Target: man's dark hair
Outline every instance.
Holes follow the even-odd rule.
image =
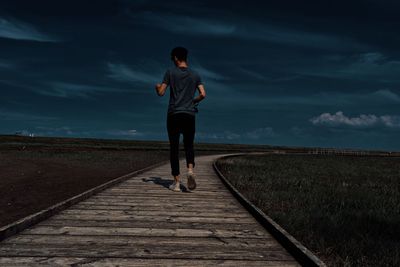
[[[174,56],[175,57],[180,61],[187,61],[188,50],[186,48],[182,47],[176,47],[172,49],[171,54],[171,60],[174,60]]]

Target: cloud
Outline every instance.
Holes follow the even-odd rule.
[[[97,94],[118,93],[145,93],[149,91],[139,91],[134,89],[118,88],[110,86],[89,85],[85,84],[72,83],[59,81],[39,82],[34,81],[24,82],[17,80],[13,81],[3,80],[0,79],[0,83],[2,83],[9,86],[22,88],[27,89],[35,93],[42,95],[61,98],[85,98],[89,99],[94,97],[93,96]]]
[[[369,53],[364,53],[359,55],[359,61],[365,63],[371,63],[373,64],[381,62],[387,58],[382,54],[378,52],[367,52]]]
[[[361,106],[367,106],[376,108],[380,108],[384,105],[393,105],[400,104],[400,96],[393,91],[388,89],[384,89],[368,92],[347,93],[331,91],[324,91],[313,93],[302,93],[301,95],[297,92],[287,91],[280,92],[277,90],[272,90],[256,91],[258,88],[246,87],[246,91],[239,87],[234,85],[226,84],[224,90],[217,90],[223,92],[215,97],[215,99],[209,98],[205,104],[209,102],[215,105],[229,109],[233,108],[238,109],[254,110],[261,111],[273,106],[280,109],[285,105],[316,107],[328,106],[334,108],[340,106],[354,107],[354,102]],[[213,91],[218,88],[217,85],[211,87]],[[250,90],[256,93],[249,93]]]
[[[242,133],[231,131],[226,131],[218,133],[206,133],[202,132],[196,133],[196,137],[200,139],[207,140],[218,140],[223,141],[244,140],[257,140],[274,137],[275,135],[273,128],[269,127],[264,127],[262,128],[258,128],[251,130],[247,132],[240,132]]]
[[[220,74],[205,68],[201,66],[197,63],[196,63],[191,67],[196,71],[197,71],[202,78],[215,80],[217,81],[224,80],[228,80],[229,78]]]
[[[162,75],[157,72],[148,72],[141,70],[136,70],[129,67],[127,65],[121,64],[108,63],[107,65],[110,73],[108,76],[109,77],[115,80],[125,82],[137,82],[147,84],[153,84],[157,83],[161,78],[162,80]]]
[[[70,136],[93,137],[100,136],[104,137],[119,138],[139,137],[144,136],[144,134],[134,129],[123,130],[119,129],[112,129],[96,130],[77,128],[66,126],[55,127],[47,126],[36,126],[34,131],[30,131],[28,132],[33,133],[37,136]]]
[[[369,53],[364,53],[353,55],[349,57],[344,57],[340,65],[336,64],[332,65],[325,65],[321,67],[315,68],[296,70],[293,71],[294,73],[305,76],[318,77],[324,77],[338,79],[343,79],[357,81],[367,81],[389,83],[400,82],[400,61],[395,59],[390,59],[381,53],[377,52],[367,52]]]
[[[236,17],[235,21],[229,21],[218,19],[190,16],[170,13],[165,14],[150,12],[141,12],[143,13],[131,14],[137,24],[153,26],[173,33],[200,36],[205,36],[226,37],[253,40],[257,40],[280,44],[301,46],[318,48],[323,49],[327,48],[336,50],[344,48],[359,48],[364,46],[351,39],[326,34],[292,29],[273,25],[265,23],[257,23],[253,21],[244,20]]]
[[[391,100],[391,101],[400,103],[400,97],[399,95],[395,93],[390,90],[386,89],[382,89],[377,91],[376,91],[370,94],[371,97],[375,97],[382,98],[387,100]]]
[[[79,133],[72,130],[72,128],[68,126],[54,127],[40,126],[35,127],[35,129],[38,130],[34,133],[39,136],[46,136],[50,135],[53,136],[72,135],[79,135]]]
[[[352,76],[359,79],[379,79],[386,82],[389,81],[400,81],[400,76],[398,75],[400,72],[400,61],[396,60],[391,60],[387,59],[387,57],[380,53],[374,52],[366,53],[360,54],[356,60],[348,66],[340,70],[338,74]]]
[[[373,105],[392,104],[396,103],[400,103],[400,96],[394,92],[388,89],[381,89],[376,91],[368,92],[350,93],[328,92],[321,92],[316,94],[303,96],[292,97],[288,96],[286,99],[287,102],[297,103],[301,103],[314,105],[318,103],[321,105],[328,105],[335,106],[341,104],[354,105],[354,103]]]
[[[39,115],[30,113],[19,112],[13,111],[4,110],[0,110],[0,120],[7,121],[31,121],[56,120],[57,118],[55,117],[43,115]]]
[[[249,77],[249,78],[258,80],[263,81],[268,80],[268,78],[262,74],[259,73],[249,69],[240,67],[239,70],[242,73]]]
[[[263,128],[259,128],[252,131],[250,131],[244,134],[245,137],[252,139],[260,139],[264,138],[273,137],[275,136],[275,134],[273,130],[273,128],[269,127],[265,127]]]
[[[240,134],[230,131],[223,131],[225,132],[217,133],[208,133],[200,132],[196,133],[196,137],[200,138],[198,139],[209,140],[233,140],[238,139],[242,136]]]
[[[144,63],[140,68],[119,63],[110,63],[106,64],[109,71],[108,77],[117,81],[136,84],[139,86],[152,86],[161,81],[163,77],[165,70],[159,69],[154,69],[154,65],[160,65],[157,61],[152,64]],[[195,59],[192,65],[191,63],[191,68],[198,72],[205,86],[206,90],[212,97],[209,101],[221,101],[216,98],[218,95],[223,96],[232,91],[232,86],[225,81],[230,79],[229,78],[214,71],[204,67],[198,62]],[[145,91],[149,93],[153,93],[150,89]],[[209,87],[211,90],[207,91]]]
[[[393,116],[389,115],[379,116],[372,114],[367,114],[369,115],[362,114],[357,117],[349,117],[345,115],[342,111],[339,111],[334,114],[327,113],[323,113],[316,117],[310,119],[310,122],[315,125],[341,126],[362,127],[370,127],[382,125],[388,127],[400,127],[400,116]]]
[[[9,62],[1,60],[0,63],[0,69],[12,69],[16,66],[15,65]]]
[[[41,32],[34,28],[33,26],[15,19],[8,18],[4,18],[0,17],[0,37],[5,38],[17,40],[26,40],[42,42],[59,42],[59,40]]]
[[[142,12],[144,13],[136,14],[132,15],[138,22],[159,27],[165,30],[176,33],[190,34],[209,35],[215,35],[219,36],[224,35],[231,35],[236,31],[236,27],[233,25],[222,23],[216,20],[209,20],[201,19],[193,17],[186,16],[173,14],[161,14],[150,12]]]
[[[106,134],[114,136],[122,136],[129,137],[142,136],[143,134],[134,129],[129,129],[131,130],[111,130],[105,131]]]
[[[61,82],[48,82],[43,88],[39,89],[35,89],[35,92],[39,93],[43,95],[64,98],[72,98],[76,97],[85,98],[89,98],[93,94],[99,93],[120,92],[128,92],[131,90],[124,89],[120,89],[109,87],[96,86],[80,84]]]

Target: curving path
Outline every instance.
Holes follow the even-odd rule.
[[[168,164],[153,169],[105,190],[19,233],[0,242],[0,266],[128,266],[300,266],[293,258],[239,203],[222,183],[212,168],[212,162],[220,156],[204,156],[196,158],[197,189],[192,192],[175,193],[167,189],[172,180]],[[186,165],[181,160],[181,169]],[[185,185],[187,179],[182,179]]]

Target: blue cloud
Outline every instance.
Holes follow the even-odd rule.
[[[155,84],[162,79],[162,75],[160,71],[145,71],[131,68],[124,64],[107,63],[110,74],[107,76],[115,80],[125,82],[132,82],[136,83],[137,82],[147,84]]]
[[[317,67],[302,68],[301,70],[293,70],[294,73],[307,76],[316,76],[330,78],[335,78],[358,81],[359,80],[371,80],[385,83],[400,82],[400,60],[394,59],[390,59],[381,53],[377,52],[371,52],[367,53],[362,53],[350,56],[351,57],[342,57],[338,64],[330,65],[325,65]]]
[[[162,80],[165,70],[151,68],[147,66],[135,67],[128,66],[124,64],[107,63],[107,65],[109,72],[108,77],[113,79],[117,81],[130,83],[137,84],[141,84],[146,86],[150,86],[154,85]],[[196,61],[191,67],[198,72],[201,77],[204,84],[205,88],[212,88],[214,92],[223,94],[227,93],[231,89],[230,85],[222,81],[229,80],[229,78],[214,71],[203,67]],[[153,65],[159,64],[158,62]],[[149,90],[146,91],[150,92]]]
[[[143,136],[144,134],[134,129],[122,130],[121,129],[115,130],[116,129],[112,130],[105,131],[105,133],[110,135],[113,136],[119,137],[123,136],[128,137],[134,137]]]
[[[35,114],[22,112],[18,111],[7,110],[1,109],[0,112],[0,120],[5,121],[41,121],[56,120],[57,118],[55,117],[44,115]]]
[[[0,61],[0,69],[12,69],[16,66],[14,64],[7,61],[1,60]]]
[[[264,75],[252,70],[248,69],[249,68],[244,68],[240,67],[239,70],[240,72],[244,74],[248,77],[252,79],[263,81],[270,79]]]
[[[91,95],[100,93],[117,92],[130,92],[131,90],[126,89],[112,88],[114,87],[97,86],[81,84],[70,83],[62,82],[49,82],[45,84],[47,85],[39,89],[35,87],[35,92],[43,95],[64,98],[71,98],[75,97],[82,98],[91,98]]]
[[[5,38],[19,40],[26,40],[42,42],[59,42],[59,40],[46,34],[42,33],[29,24],[15,19],[7,18],[0,18],[0,37]]]
[[[355,107],[355,102],[359,105],[365,105],[371,107],[381,107],[389,104],[396,105],[400,103],[400,96],[391,90],[384,89],[368,92],[352,92],[346,93],[334,91],[323,91],[307,94],[294,94],[290,95],[286,93],[284,94],[278,94],[274,87],[262,92],[258,92],[253,95],[248,93],[250,88],[244,88],[234,85],[209,82],[209,86],[214,92],[213,98],[206,100],[207,104],[215,105],[228,110],[241,108],[261,111],[268,107],[273,107],[277,110],[283,109],[287,112],[287,105],[292,105],[308,107],[326,106],[333,107],[338,106]],[[207,82],[205,86],[207,87]]]
[[[189,34],[212,35],[230,35],[236,32],[236,27],[233,25],[227,24],[214,20],[207,20],[186,16],[171,14],[161,14],[150,12],[144,12],[140,14],[131,15],[140,23],[148,24],[159,27],[163,29],[171,32]]]
[[[229,78],[216,72],[209,69],[206,69],[196,62],[192,66],[192,68],[198,72],[201,76],[202,78],[215,80],[217,81],[224,80],[228,80]]]
[[[149,12],[142,12],[142,13],[130,15],[135,19],[136,23],[160,28],[167,31],[180,34],[197,35],[212,35],[222,37],[230,37],[243,39],[267,41],[268,42],[289,45],[301,46],[324,49],[338,49],[361,48],[366,46],[351,39],[327,34],[316,33],[298,30],[271,25],[264,23],[259,23],[246,21],[246,23],[242,22],[240,18],[235,18],[235,22],[225,21],[208,18],[201,18],[176,14],[165,14]]]

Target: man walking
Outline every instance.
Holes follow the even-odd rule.
[[[179,150],[179,143],[180,135],[182,132],[186,159],[187,171],[187,186],[189,190],[194,190],[196,186],[195,176],[193,170],[195,166],[193,145],[195,132],[195,115],[198,103],[204,99],[206,95],[200,76],[188,66],[187,60],[188,50],[183,47],[175,47],[171,52],[171,59],[174,63],[174,67],[168,69],[165,74],[162,83],[156,85],[156,91],[159,96],[163,96],[168,86],[170,87],[170,95],[167,118],[167,127],[170,146],[170,155],[171,173],[174,178],[174,182],[169,188],[174,191],[181,192],[180,185]],[[194,98],[196,90],[199,90],[199,95]]]

